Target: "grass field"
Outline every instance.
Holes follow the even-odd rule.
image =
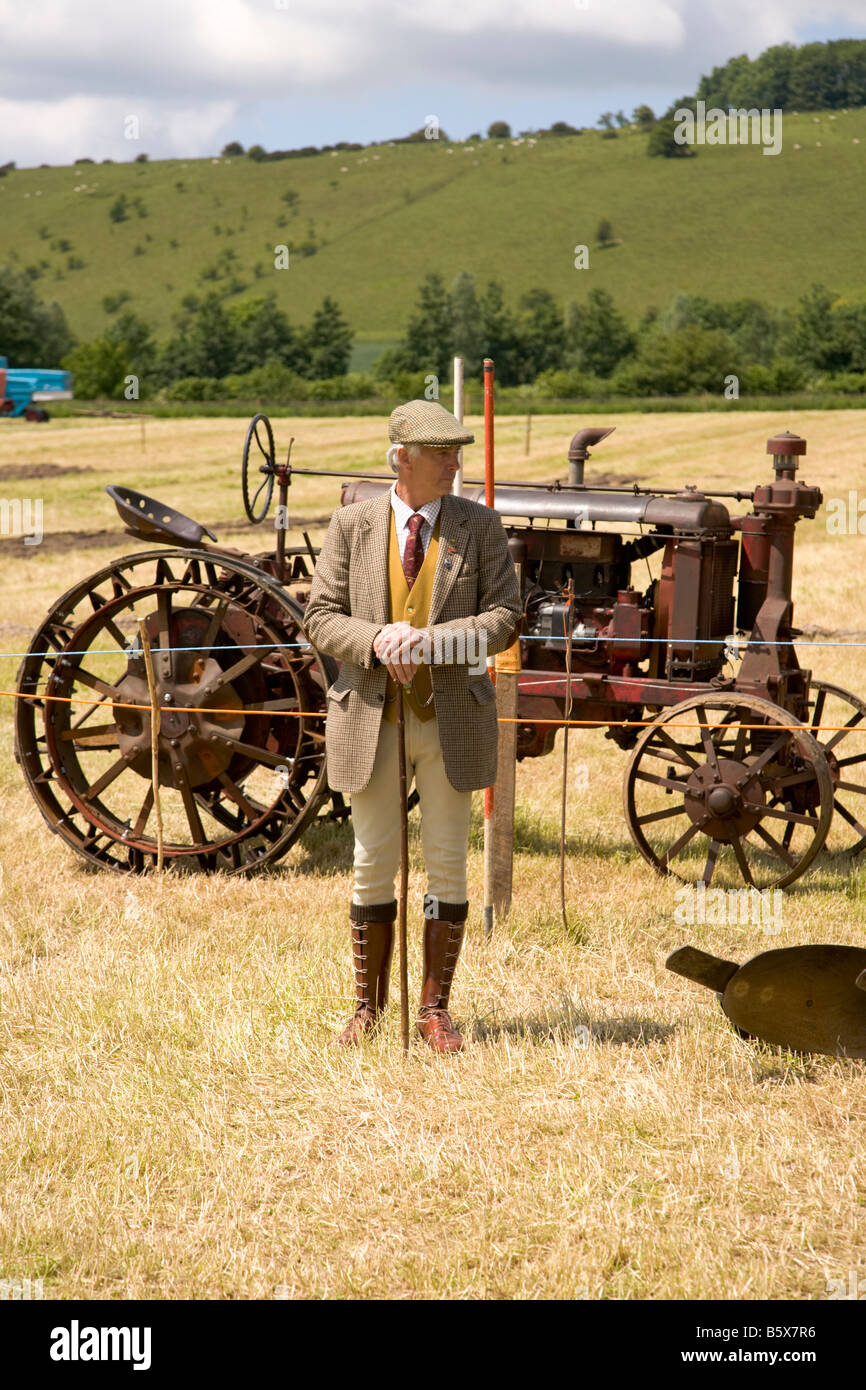
[[[106,328],[102,296],[129,293],[129,304],[165,338],[182,297],[190,291],[225,290],[236,276],[246,296],[273,290],[293,321],[307,322],[325,294],[335,296],[358,336],[357,369],[403,332],[420,283],[430,271],[440,271],[449,283],[460,269],[504,282],[513,303],[531,286],[546,286],[561,303],[584,298],[591,287],[607,289],[633,322],[649,304],[662,308],[678,291],[691,290],[725,301],[748,295],[790,307],[815,280],[850,298],[864,294],[861,247],[863,162],[866,157],[866,109],[785,116],[782,153],[768,158],[756,146],[702,147],[694,160],[648,159],[645,135],[627,131],[608,141],[598,132],[517,144],[487,140],[467,146],[433,141],[261,164],[242,158],[23,169],[0,180],[0,263],[41,268],[36,291],[61,303],[76,334],[89,339]],[[289,272],[274,271],[274,248],[311,239],[317,254],[292,257]],[[599,219],[609,218],[620,244],[603,251],[594,247]],[[574,246],[590,246],[590,273],[574,271]],[[114,224],[108,211],[121,193],[129,200],[127,220]],[[299,196],[293,209],[282,198],[291,190]],[[142,147],[130,142],[130,161]]]
[[[0,708],[0,1182],[0,1278],[43,1277],[46,1297],[242,1298],[303,1297],[824,1299],[827,1281],[861,1269],[866,1179],[866,1110],[861,1063],[798,1056],[740,1040],[707,992],[664,971],[665,955],[686,941],[741,961],[767,947],[815,941],[862,944],[866,899],[863,871],[826,858],[784,894],[782,932],[768,939],[757,926],[678,926],[674,883],[657,879],[635,850],[623,819],[621,785],[627,757],[596,732],[571,736],[567,929],[558,915],[559,755],[519,766],[514,910],[486,943],[480,928],[481,870],[479,804],[470,853],[470,924],[451,1002],[470,1043],[462,1057],[438,1060],[417,1041],[402,1060],[395,1000],[382,1035],[356,1055],[337,1054],[328,1044],[350,1009],[350,828],[317,826],[279,869],[260,879],[129,879],[88,873],[45,828],[13,762],[11,701]],[[242,421],[205,419],[138,424],[64,420],[37,427],[7,421],[0,429],[0,495],[45,498],[44,544],[0,543],[2,690],[10,690],[19,653],[53,597],[108,559],[133,549],[102,489],[111,480],[135,484],[209,523],[230,546],[263,548],[239,523]],[[665,486],[694,481],[731,489],[767,478],[766,437],[793,423],[778,414],[611,416],[618,429],[588,467]],[[799,525],[794,584],[797,624],[830,642],[866,630],[861,537],[828,536],[822,514]],[[810,440],[802,476],[836,498],[861,485],[864,412],[800,413],[793,425]],[[299,423],[294,459],[299,466],[382,466],[383,421],[326,419]],[[563,477],[572,420],[537,417],[528,461],[519,420],[497,425],[500,476]],[[866,692],[866,648],[817,647],[800,660],[852,691]],[[312,522],[315,538],[339,494],[336,480],[296,480],[292,518]],[[413,815],[409,961],[413,998],[419,973],[421,865]]]

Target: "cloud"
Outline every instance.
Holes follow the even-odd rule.
[[[19,165],[70,164],[84,156],[97,160],[108,158],[130,160],[140,152],[168,157],[213,151],[215,135],[236,117],[237,102],[206,102],[185,107],[155,102],[130,102],[77,96],[54,101],[0,101],[0,130],[8,133],[4,147]],[[130,140],[123,134],[128,116],[135,115],[139,123],[139,138]]]
[[[221,132],[242,113],[254,122],[259,110],[322,110],[322,103],[352,99],[367,113],[374,102],[386,125],[390,93],[418,88],[420,106],[457,87],[530,99],[548,95],[668,87],[673,97],[693,89],[699,75],[738,52],[756,53],[773,42],[792,41],[816,22],[814,0],[589,0],[437,0],[429,5],[413,0],[255,0],[147,0],[147,4],[118,5],[115,0],[44,0],[26,7],[17,0],[0,0],[0,153],[19,162],[63,161],[90,152],[92,157],[128,158],[129,147],[123,140],[123,116],[138,113],[142,123],[142,146],[152,155],[211,153]],[[866,0],[831,0],[820,22],[858,31],[866,17]],[[310,129],[307,138],[313,144],[327,138]]]

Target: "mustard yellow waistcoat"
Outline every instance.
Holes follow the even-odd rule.
[[[391,507],[389,550],[389,597],[391,622],[403,621],[420,628],[427,626],[439,545],[439,520],[438,516],[422,566],[410,592],[401,561],[394,513]],[[429,665],[423,663],[418,665],[412,685],[404,690],[404,700],[421,721],[427,721],[435,717],[435,708],[432,698],[432,683]],[[388,677],[384,717],[393,723],[396,719],[396,682]]]

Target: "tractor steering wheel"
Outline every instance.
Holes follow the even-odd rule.
[[[256,524],[264,520],[267,515],[273,492],[275,472],[275,446],[273,433],[269,419],[264,413],[257,413],[250,422],[245,440],[242,458],[242,487],[245,512],[250,522]],[[258,473],[265,476],[253,492],[255,479],[251,479],[251,448],[254,440],[263,461],[258,462]],[[253,450],[252,467],[256,465],[256,455]],[[264,492],[263,502],[258,502]]]

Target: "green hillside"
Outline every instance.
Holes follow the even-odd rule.
[[[41,298],[59,300],[76,335],[93,338],[107,326],[102,297],[128,293],[128,304],[166,338],[181,298],[190,291],[231,290],[234,300],[273,290],[293,321],[307,322],[325,294],[335,296],[355,330],[365,359],[401,334],[420,281],[432,270],[450,279],[461,269],[502,280],[512,303],[530,286],[545,286],[563,302],[584,297],[590,288],[606,288],[633,320],[649,305],[663,306],[677,291],[697,291],[722,301],[752,295],[776,306],[793,305],[807,286],[819,280],[846,296],[862,298],[866,284],[862,251],[866,176],[866,109],[785,117],[783,152],[770,158],[755,146],[702,147],[694,159],[648,158],[646,134],[626,130],[610,140],[595,132],[521,142],[486,140],[465,146],[433,141],[264,163],[244,157],[16,170],[0,180],[0,262],[42,271],[34,286]],[[293,250],[289,270],[274,270],[274,247],[281,242],[299,249],[306,242],[317,246],[314,255]],[[607,217],[620,244],[604,250],[594,247],[597,225]],[[581,242],[591,246],[590,270],[574,270],[574,247]],[[109,211],[121,193],[127,198],[127,220],[112,222]],[[299,196],[293,208],[282,196],[292,190]]]

